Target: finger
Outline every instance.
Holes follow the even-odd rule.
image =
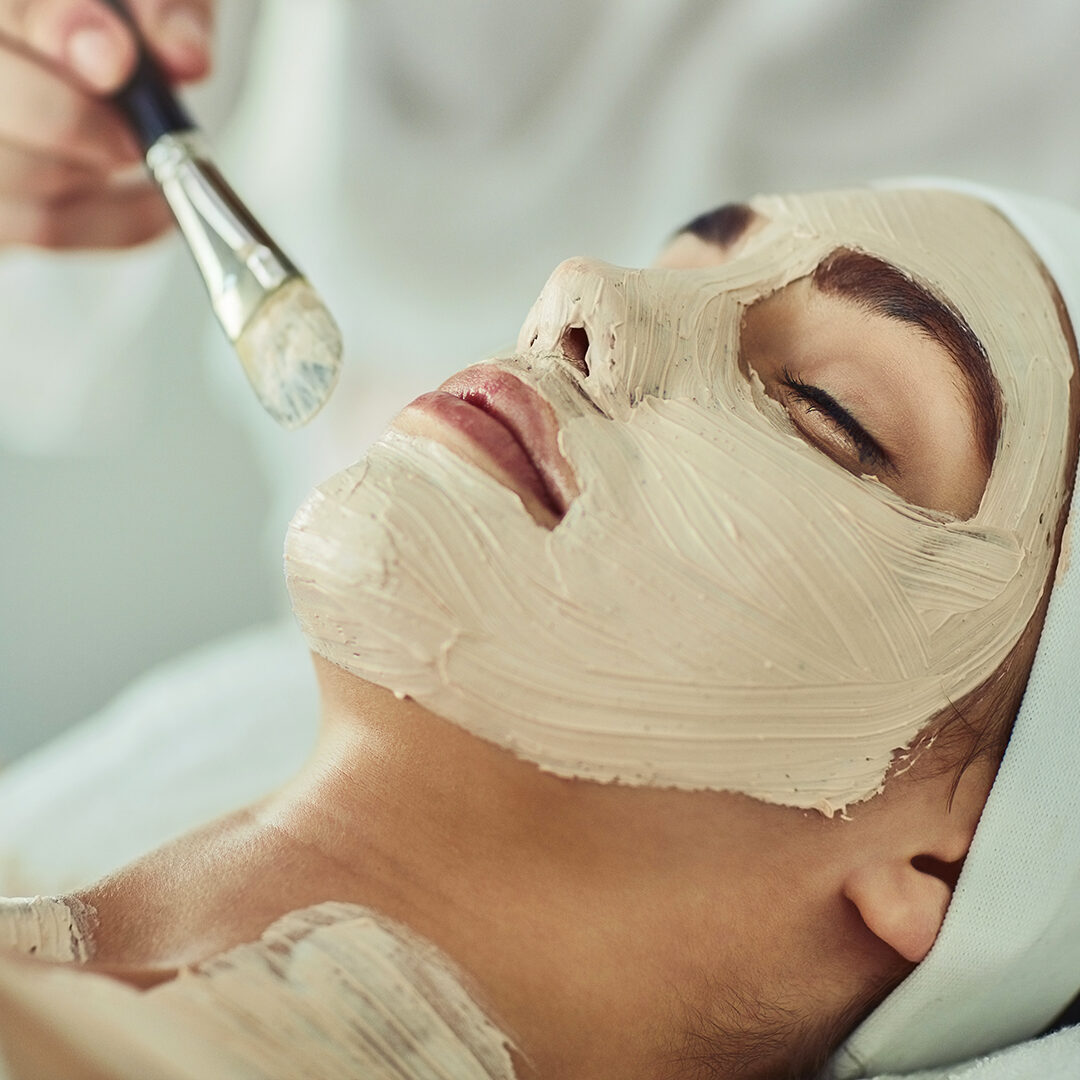
[[[109,186],[110,178],[107,172],[75,162],[35,152],[18,145],[0,141],[0,199],[34,200],[49,202]]]
[[[151,240],[167,230],[173,222],[167,206],[156,187],[144,183],[90,193],[54,202],[0,202],[0,243],[24,244],[53,249],[110,248],[126,248]]]
[[[128,7],[134,16],[147,43],[169,78],[174,81],[185,82],[203,78],[210,71],[214,5],[211,0],[127,0]]]
[[[129,78],[135,66],[137,45],[128,20],[98,0],[0,0],[0,35],[56,63],[98,94],[114,93]],[[135,19],[148,45],[172,81],[188,81],[202,77],[209,71],[213,0],[125,0],[130,14]]]
[[[137,160],[141,155],[133,136],[117,111],[108,104],[80,91],[57,74],[24,55],[0,48],[0,138],[23,145],[36,152],[57,155],[92,167],[107,168],[118,163]]]
[[[88,88],[98,93],[109,93],[118,89],[130,75],[135,66],[136,46],[130,29],[119,15],[97,0],[0,0],[0,32],[10,43],[29,49],[73,74]]]

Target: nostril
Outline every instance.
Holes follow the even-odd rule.
[[[572,326],[565,330],[560,340],[560,348],[564,358],[580,371],[583,375],[588,376],[589,370],[586,358],[590,343],[586,330],[580,326]]]

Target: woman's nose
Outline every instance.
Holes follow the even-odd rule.
[[[597,260],[584,257],[574,257],[559,264],[551,274],[523,327],[519,340],[519,350],[558,355],[587,377],[601,353],[609,354],[614,348],[617,327],[625,323],[625,288],[628,271]]]

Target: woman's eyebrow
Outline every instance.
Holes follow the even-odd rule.
[[[1002,411],[1000,387],[992,372],[984,346],[959,314],[893,265],[863,253],[840,248],[827,257],[813,273],[813,284],[823,292],[848,298],[870,312],[915,326],[947,351],[961,371],[973,409],[977,444],[987,466],[992,464],[1000,432]]]
[[[749,205],[742,203],[727,203],[709,212],[700,215],[676,231],[675,236],[689,233],[706,242],[725,248],[735,243],[747,229],[755,217],[755,212]]]

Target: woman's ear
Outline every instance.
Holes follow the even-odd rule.
[[[919,774],[913,769],[888,780],[876,812],[866,813],[863,831],[850,853],[850,860],[841,872],[841,893],[854,904],[869,931],[909,962],[920,963],[931,949],[942,924],[996,772],[997,762],[981,761],[968,766],[955,780],[952,769]]]
[[[843,895],[855,905],[869,930],[906,960],[919,964],[927,955],[942,925],[952,894],[952,883],[937,874],[916,868],[913,861],[881,857],[862,864],[849,872],[843,884]]]

